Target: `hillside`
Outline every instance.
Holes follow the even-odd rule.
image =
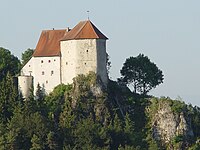
[[[112,149],[117,149],[121,150],[126,149],[148,149],[152,150],[159,149],[191,149],[189,150],[199,149],[200,125],[200,108],[187,105],[183,101],[172,100],[168,98],[157,98],[151,97],[145,98],[139,95],[135,95],[125,86],[113,81],[109,81],[108,87],[103,87],[100,81],[93,72],[87,76],[81,75],[75,78],[73,85],[60,85],[55,88],[53,92],[46,96],[42,94],[42,88],[38,86],[36,98],[32,95],[25,101],[17,95],[17,92],[13,85],[12,77],[8,75],[2,83],[0,87],[2,92],[0,94],[1,105],[0,144],[0,149],[29,149],[33,150],[38,149]]]

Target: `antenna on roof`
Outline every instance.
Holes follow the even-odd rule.
[[[87,11],[88,20],[90,20],[89,17],[89,12],[91,11]]]

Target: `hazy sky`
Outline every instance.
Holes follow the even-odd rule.
[[[21,53],[28,48],[35,48],[39,37],[42,30],[55,28],[59,28],[74,27],[79,21],[88,19],[86,11],[90,10],[90,19],[109,39],[107,43],[107,51],[111,58],[112,65],[111,76],[114,80],[120,76],[119,72],[126,58],[133,56],[137,56],[140,52],[146,55],[164,72],[164,83],[150,93],[156,96],[168,96],[174,99],[180,97],[187,103],[200,106],[200,45],[200,0],[122,0],[75,0],[73,1],[61,0],[0,0],[0,46],[11,50],[13,54],[21,57]]]

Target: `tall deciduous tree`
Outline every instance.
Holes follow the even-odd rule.
[[[28,48],[27,50],[22,53],[22,66],[24,66],[31,58],[34,51],[33,49]]]
[[[18,58],[13,55],[12,55],[10,51],[4,48],[0,47],[0,81],[5,77],[8,72],[12,75],[14,75],[18,73],[20,68],[20,62]]]
[[[126,60],[120,72],[121,72],[122,77],[120,80],[125,83],[129,85],[132,84],[134,89],[135,94],[137,92],[138,92],[145,95],[153,88],[162,83],[163,83],[163,74],[161,70],[152,62],[150,60],[148,57],[143,55],[144,54],[140,54],[136,57],[131,57],[127,59]]]

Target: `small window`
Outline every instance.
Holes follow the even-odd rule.
[[[86,63],[85,64],[86,66]]]
[[[56,61],[56,59],[53,60]]]
[[[48,84],[48,80],[46,80],[46,84]]]
[[[52,60],[48,60],[49,64],[51,61]]]
[[[66,65],[68,65],[68,62],[66,62]]]
[[[51,71],[51,77],[54,73],[54,71]]]
[[[42,75],[44,75],[44,71],[42,71]]]
[[[41,63],[43,63],[43,60],[41,60]]]
[[[28,66],[31,67],[31,65]]]
[[[88,53],[88,50],[85,51]]]

